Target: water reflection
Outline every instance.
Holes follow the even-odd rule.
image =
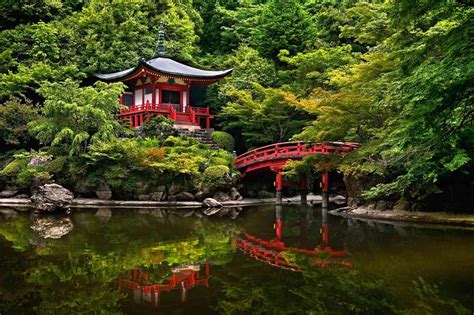
[[[402,227],[377,223],[373,224],[336,218],[313,207],[265,206],[244,209],[234,220],[204,216],[201,211],[153,209],[97,209],[75,212],[65,221],[58,217],[52,222],[40,222],[44,232],[59,236],[67,231],[61,238],[45,238],[32,228],[39,217],[9,210],[0,212],[0,310],[3,314],[123,313],[140,314],[152,312],[159,313],[209,314],[215,312],[233,314],[303,314],[309,312],[339,314],[391,314],[403,310],[419,313],[427,309],[443,314],[463,313],[462,304],[473,307],[474,233],[455,230],[448,231]]]
[[[301,269],[287,259],[289,253],[294,253],[303,254],[309,257],[312,265],[323,267],[333,264],[346,267],[352,267],[352,262],[347,251],[343,250],[334,250],[329,244],[329,230],[327,216],[327,209],[322,209],[321,214],[321,227],[319,231],[321,235],[321,243],[312,248],[308,230],[314,220],[314,209],[308,206],[295,221],[287,220],[285,223],[282,214],[284,208],[280,205],[276,205],[275,214],[275,221],[273,227],[275,231],[275,237],[272,239],[262,239],[247,231],[242,232],[243,236],[236,239],[234,246],[245,254],[254,259],[275,267],[300,273]],[[299,234],[295,237],[299,240],[297,245],[288,244],[283,236],[285,228],[299,227]],[[287,211],[297,211],[294,208]]]
[[[162,295],[176,292],[179,297],[179,301],[184,304],[187,300],[189,290],[199,286],[209,287],[210,271],[210,262],[202,264],[194,264],[180,267],[158,266],[152,267],[145,269],[137,269],[131,270],[126,274],[121,276],[119,280],[119,290],[130,294],[134,302],[140,304],[149,303],[156,308],[160,305]]]

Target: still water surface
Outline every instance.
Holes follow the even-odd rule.
[[[318,208],[290,206],[246,207],[235,219],[202,217],[199,211],[151,209],[85,209],[74,212],[69,219],[53,218],[40,221],[29,214],[4,211],[0,218],[0,314],[98,314],[157,314],[383,314],[402,313],[407,314],[471,314],[474,309],[474,231],[439,227],[415,226],[358,221],[329,216]],[[43,237],[54,232],[58,236],[68,232],[57,240]]]

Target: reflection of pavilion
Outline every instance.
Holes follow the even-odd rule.
[[[119,290],[131,293],[135,302],[141,304],[147,302],[154,306],[160,305],[161,296],[165,293],[178,292],[180,302],[186,302],[188,295],[188,290],[198,286],[202,286],[209,287],[210,269],[210,265],[207,261],[205,264],[197,265],[190,265],[183,267],[171,269],[171,274],[163,281],[156,283],[153,279],[153,275],[149,272],[144,272],[138,269],[132,270],[119,279]]]
[[[352,262],[343,258],[350,256],[345,250],[333,250],[329,245],[329,234],[327,220],[327,210],[322,209],[322,224],[321,228],[322,240],[322,244],[314,248],[310,249],[299,247],[291,247],[286,245],[282,238],[284,228],[299,225],[301,242],[299,243],[305,243],[307,236],[307,230],[312,220],[312,208],[308,208],[306,216],[300,219],[299,223],[293,224],[289,223],[285,224],[282,219],[282,205],[276,205],[276,218],[274,226],[275,232],[275,238],[271,240],[264,240],[248,233],[243,233],[244,237],[238,238],[235,242],[235,246],[244,253],[255,259],[266,263],[272,266],[293,271],[301,271],[298,267],[291,264],[284,256],[284,252],[300,253],[309,256],[315,256],[312,260],[312,264],[317,266],[324,267],[331,265],[337,265],[347,267],[352,267]]]

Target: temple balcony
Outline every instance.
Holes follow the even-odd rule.
[[[163,115],[176,122],[176,125],[189,126],[195,126],[210,129],[210,120],[215,117],[210,114],[210,110],[209,107],[186,106],[184,111],[179,111],[179,105],[162,103],[157,104],[148,102],[143,105],[123,106],[120,111],[119,118],[123,123],[127,123],[133,128],[141,126],[143,123],[148,121],[155,116]]]

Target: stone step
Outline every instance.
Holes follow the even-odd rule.
[[[178,135],[190,137],[195,139],[201,143],[208,145],[212,149],[219,149],[215,142],[213,140],[210,133],[214,131],[213,129],[204,129],[190,130],[182,128],[181,129],[177,129]]]

